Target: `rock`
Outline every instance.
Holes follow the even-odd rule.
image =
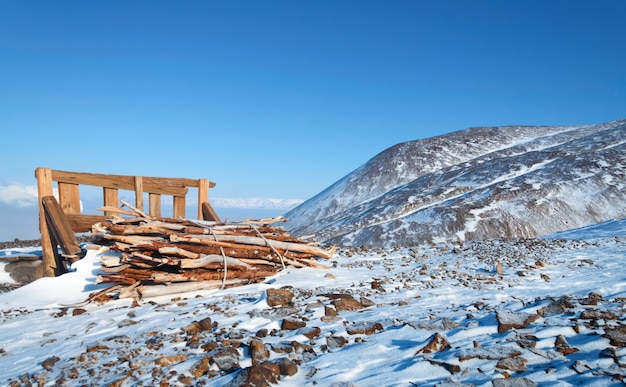
[[[282,320],[281,329],[286,330],[295,330],[297,329],[306,327],[306,323],[303,321],[298,319],[292,318],[286,318]]]
[[[377,323],[367,322],[362,322],[346,328],[348,334],[352,335],[361,334],[370,335],[375,333],[378,331],[383,331],[384,329],[381,323],[375,322]]]
[[[433,320],[432,319],[415,322],[408,323],[408,325],[416,329],[437,330],[451,330],[459,327],[462,325],[448,318],[439,319]]]
[[[350,295],[346,295],[343,297],[332,301],[332,303],[338,312],[345,311],[352,311],[361,309],[365,306],[362,303],[355,299]]]
[[[302,328],[296,333],[304,335],[306,337],[310,340],[311,340],[320,335],[322,330],[318,327],[305,327],[307,328]]]
[[[276,353],[286,354],[291,353],[292,353],[296,350],[294,348],[290,343],[286,343],[282,342],[284,343],[272,343],[271,346],[271,350]]]
[[[469,359],[476,358],[486,360],[499,360],[507,358],[510,358],[521,355],[521,351],[511,346],[492,346],[488,348],[482,348],[482,347],[466,349],[461,351],[459,355],[459,360],[464,361]]]
[[[520,378],[495,379],[492,382],[493,387],[536,387],[537,383],[527,378]]]
[[[514,341],[522,348],[526,349],[531,348],[535,348],[536,344],[539,339],[536,336],[528,334],[522,334],[524,335],[519,335]]]
[[[459,365],[442,362],[440,361],[430,360],[429,362],[434,365],[437,365],[442,367],[452,374],[453,374],[457,373],[461,371],[461,367]]]
[[[159,358],[155,360],[155,364],[159,366],[169,366],[183,362],[187,360],[188,359],[188,355],[184,354],[178,354],[176,355],[166,356]]]
[[[555,348],[556,346],[558,352],[563,354],[566,355],[578,352],[579,351],[577,348],[571,347],[570,346],[566,339],[567,338],[563,335],[558,335],[555,341]]]
[[[618,316],[614,312],[610,311],[602,311],[595,309],[587,309],[582,311],[579,318],[583,320],[606,320],[604,321],[613,320],[617,320]]]
[[[39,260],[22,260],[9,263],[5,265],[5,271],[17,282],[23,284],[31,283],[32,282],[43,277],[43,266],[42,261],[38,259]]]
[[[496,365],[496,368],[512,371],[517,373],[522,372],[526,370],[526,366],[527,360],[522,357],[515,357],[511,358],[501,359]]]
[[[414,356],[421,354],[428,353],[439,352],[451,348],[451,347],[447,339],[443,335],[436,333],[429,338],[429,342],[415,353]]]
[[[622,325],[615,327],[609,327],[607,326],[603,328],[605,332],[602,336],[610,340],[610,344],[618,348],[622,348],[626,346],[626,326]]]
[[[570,309],[574,307],[566,298],[562,298],[557,300],[553,300],[548,306],[540,310],[540,314],[543,316],[560,314],[567,313]]]
[[[617,364],[619,364],[619,358],[616,349],[612,347],[607,347],[599,352],[599,357],[602,358],[611,358]]]
[[[59,357],[55,356],[54,356],[44,360],[42,363],[42,367],[47,370],[50,370],[60,359]]]
[[[270,352],[262,341],[253,339],[249,344],[250,354],[252,361],[252,365],[258,364],[264,361],[269,359],[270,355]]]
[[[586,362],[584,361],[578,360],[573,363],[570,368],[579,374],[583,374],[583,373],[592,369],[590,365]]]
[[[515,313],[507,311],[502,312],[498,312],[496,316],[499,324],[498,327],[498,332],[501,333],[514,329],[526,328],[533,322],[539,318],[539,314],[519,313]]]
[[[196,362],[190,370],[191,375],[193,375],[196,379],[208,373],[209,373],[210,365],[210,356],[203,356],[201,359]]]
[[[293,376],[294,375],[298,372],[298,367],[296,363],[292,360],[288,358],[281,358],[276,361],[276,364],[280,365],[279,366],[281,375]]]
[[[199,321],[198,325],[202,331],[208,331],[213,329],[213,327],[212,322],[210,317],[206,317]]]
[[[327,340],[327,346],[332,349],[340,348],[344,346],[348,343],[347,339],[341,336],[328,336],[326,342]]]
[[[266,290],[267,300],[268,305],[272,307],[279,307],[283,306],[283,307],[291,305],[294,295],[293,291],[286,289],[278,289],[270,288]]]
[[[251,366],[241,371],[232,381],[225,385],[225,387],[270,387],[279,382],[281,373],[280,372],[280,366],[274,362],[265,361],[265,362]]]
[[[239,353],[237,349],[231,347],[227,347],[216,351],[211,358],[212,361],[220,370],[229,372],[237,368],[240,368],[239,363]]]

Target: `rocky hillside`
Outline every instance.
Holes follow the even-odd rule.
[[[410,246],[425,242],[462,241],[499,237],[534,237],[623,217],[626,213],[626,120],[593,125],[560,127],[548,126],[541,127],[519,126],[473,128],[427,139],[402,143],[385,150],[319,194],[287,213],[289,231],[296,236],[315,234],[317,239],[336,244],[357,246],[368,245],[385,247]]]

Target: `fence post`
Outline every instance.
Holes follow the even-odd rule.
[[[203,212],[202,208],[204,203],[208,202],[209,192],[209,179],[198,179],[198,215],[197,219],[201,220],[204,219]]]
[[[38,194],[39,218],[39,225],[41,237],[42,256],[43,266],[43,277],[54,277],[56,268],[55,258],[55,254],[54,250],[57,246],[52,246],[52,241],[46,219],[43,203],[43,199],[44,197],[53,195],[52,178],[52,174],[50,168],[37,168],[35,171],[35,176],[37,180]]]

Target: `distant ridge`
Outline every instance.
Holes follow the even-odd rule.
[[[429,242],[460,241],[498,237],[535,237],[624,217],[626,212],[626,119],[602,124],[575,126],[512,126],[471,128],[436,137],[397,144],[383,151],[320,193],[287,213],[287,229],[297,236],[315,234],[317,239],[330,243],[355,246],[366,245],[389,247],[406,246]]]

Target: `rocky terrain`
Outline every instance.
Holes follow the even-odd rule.
[[[4,306],[0,318],[0,376],[9,386],[44,385],[78,386],[87,385],[133,386],[272,386],[328,385],[339,386],[482,386],[589,385],[604,386],[623,385],[626,337],[623,322],[626,317],[626,284],[621,276],[626,239],[619,236],[592,240],[496,239],[449,244],[420,245],[408,249],[344,248],[328,262],[331,269],[291,269],[262,284],[248,285],[206,294],[192,294],[131,302],[126,300],[37,308]],[[18,299],[25,288],[0,296],[0,304],[13,297]],[[29,334],[17,340],[10,334],[30,326]]]

